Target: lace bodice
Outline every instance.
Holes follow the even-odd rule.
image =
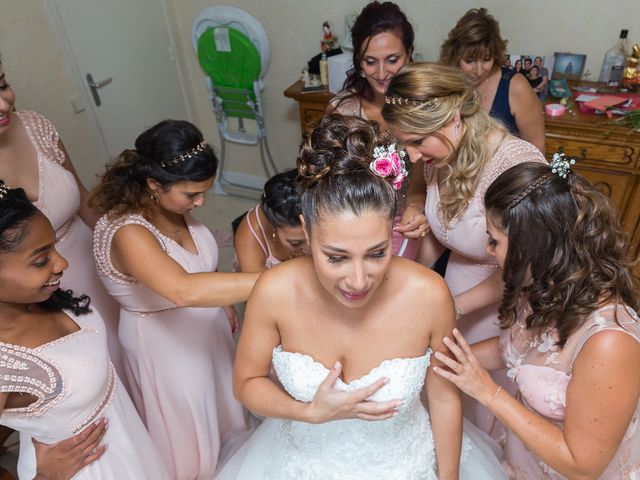
[[[514,165],[528,161],[545,162],[544,156],[536,147],[524,141],[514,137],[508,137],[501,144],[481,173],[473,196],[465,210],[446,225],[440,207],[440,195],[437,178],[437,168],[425,165],[425,177],[427,185],[427,196],[425,206],[425,215],[432,231],[440,243],[473,262],[492,264],[496,263],[486,251],[487,238],[484,205],[484,195],[490,184],[502,173]]]
[[[525,320],[532,310],[523,299],[516,324],[501,333],[500,344],[503,358],[508,368],[508,376],[518,385],[518,397],[528,408],[562,426],[565,418],[567,390],[572,379],[572,366],[582,347],[591,336],[603,330],[613,330],[627,333],[640,342],[640,320],[636,312],[622,304],[609,304],[594,311],[579,329],[572,333],[562,349],[556,346],[557,336],[556,331],[534,331],[526,329]],[[605,479],[632,478],[631,473],[640,476],[640,430],[638,426],[640,418],[640,405],[638,405],[617,454],[601,478]],[[505,452],[517,479],[559,479],[563,478],[531,453],[512,435],[508,435]],[[539,470],[545,476],[537,476],[533,473]],[[529,461],[537,467],[525,467]]]
[[[274,470],[286,472],[286,478],[299,480],[316,479],[382,479],[401,478],[406,480],[419,479],[436,479],[434,446],[428,414],[419,399],[431,355],[430,349],[424,356],[415,358],[399,358],[385,361],[360,378],[348,383],[338,379],[335,387],[346,392],[370,385],[384,376],[391,380],[370,398],[377,401],[400,399],[404,400],[397,416],[388,420],[376,422],[357,420],[346,420],[330,422],[318,425],[294,421],[282,421],[276,440],[292,452],[283,459],[285,464]],[[283,351],[280,346],[273,351],[273,364],[282,385],[293,398],[303,402],[311,402],[318,387],[330,371],[326,367],[307,355]],[[326,465],[332,466],[329,472]]]
[[[97,271],[107,290],[121,305],[124,309],[134,312],[144,313],[157,312],[177,308],[174,303],[138,282],[134,278],[124,275],[113,266],[110,253],[112,241],[117,231],[124,226],[132,224],[139,225],[149,230],[154,236],[163,250],[189,273],[208,272],[215,271],[217,267],[218,255],[217,245],[213,236],[207,227],[195,220],[189,215],[184,217],[197,250],[197,254],[193,254],[171,239],[163,234],[151,223],[139,214],[129,214],[114,220],[105,215],[99,219],[94,230],[93,248]]]
[[[104,326],[99,315],[93,312],[78,317],[66,312],[79,326],[80,330],[32,349],[0,342],[0,392],[26,392],[36,397],[36,401],[24,408],[6,408],[0,417],[0,423],[48,443],[66,438],[80,432],[92,422],[101,417],[111,401],[116,388],[115,375],[107,353]]]
[[[29,111],[18,111],[17,113],[37,154],[39,182],[38,189],[38,198],[35,204],[48,218],[56,231],[56,239],[59,243],[69,234],[68,230],[72,221],[80,208],[81,200],[79,187],[72,173],[63,167],[66,157],[64,153],[59,146],[59,135],[54,125],[45,117],[35,112]]]

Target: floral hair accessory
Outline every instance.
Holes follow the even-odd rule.
[[[555,153],[550,164],[551,171],[556,174],[562,178],[566,178],[567,174],[571,172],[571,165],[573,165],[577,162],[572,158],[566,158],[566,155],[563,153]]]
[[[208,145],[206,141],[207,140],[203,140],[191,149],[186,152],[179,155],[167,161],[161,162],[161,166],[164,168],[175,165],[184,161],[196,155],[204,150]]]
[[[408,173],[405,167],[405,163],[404,158],[407,154],[403,151],[396,152],[396,144],[392,143],[387,146],[384,145],[375,147],[373,153],[373,160],[369,165],[370,170],[378,176],[385,178],[392,177],[392,185],[395,190],[400,190],[404,180],[407,177]]]
[[[435,97],[428,99],[422,99],[406,98],[398,96],[393,95],[391,96],[385,96],[385,103],[393,105],[410,105],[421,108],[429,106],[436,106],[439,102],[439,98]]]
[[[0,200],[1,200],[8,194],[11,189],[10,187],[3,183],[0,183]]]

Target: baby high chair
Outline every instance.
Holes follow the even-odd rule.
[[[205,8],[194,20],[192,28],[192,42],[200,64],[206,75],[206,82],[221,142],[220,151],[220,165],[216,183],[216,192],[229,193],[224,188],[228,186],[257,191],[262,191],[251,184],[229,180],[225,174],[227,142],[248,145],[258,145],[262,164],[267,178],[272,177],[278,171],[272,159],[268,144],[261,97],[261,93],[264,88],[263,78],[266,73],[270,57],[269,42],[263,27],[257,19],[248,13],[238,8],[230,6],[219,5]],[[245,127],[245,120],[255,121],[255,128],[248,131]],[[231,119],[237,119],[237,126],[232,126]]]

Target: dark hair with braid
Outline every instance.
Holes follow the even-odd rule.
[[[347,77],[342,89],[353,93],[353,96],[373,100],[374,93],[367,79],[362,76],[361,62],[373,36],[386,32],[392,32],[400,38],[408,55],[411,56],[414,46],[414,31],[406,16],[401,10],[398,5],[392,2],[383,2],[373,1],[365,6],[356,19],[351,31],[353,50],[353,68],[347,72]],[[351,96],[347,96],[340,101],[344,101]]]
[[[0,228],[0,255],[10,254],[18,250],[22,242],[29,233],[31,222],[39,216],[48,222],[46,218],[28,199],[22,188],[11,189],[5,186],[4,182],[0,179]],[[38,304],[45,309],[51,311],[59,311],[67,308],[77,315],[89,312],[90,298],[86,295],[75,297],[71,291],[58,289],[45,301]]]
[[[485,205],[488,218],[508,236],[508,247],[503,269],[505,291],[499,311],[501,328],[508,328],[516,322],[518,302],[524,292],[533,311],[526,319],[527,328],[552,328],[558,331],[558,345],[563,348],[569,336],[586,321],[586,317],[606,302],[623,302],[637,311],[640,306],[640,301],[632,272],[633,263],[628,251],[627,236],[621,226],[616,210],[607,198],[581,176],[571,171],[565,179],[552,172],[549,165],[525,161],[503,172],[491,185],[485,195]]]
[[[116,217],[126,213],[141,212],[146,218],[151,214],[152,201],[146,179],[153,179],[166,190],[176,183],[187,181],[200,182],[213,178],[216,174],[218,161],[211,147],[206,144],[200,147],[203,140],[202,133],[190,122],[178,120],[165,120],[148,129],[137,137],[134,150],[126,149],[118,157],[108,164],[99,184],[92,192],[89,203],[99,214],[109,213]],[[185,154],[190,154],[182,160],[175,161]]]
[[[372,172],[368,166],[373,159],[374,147],[393,143],[392,137],[385,131],[381,131],[378,123],[366,121],[358,117],[331,114],[323,117],[312,131],[305,133],[297,162],[300,183],[303,189],[301,204],[302,215],[309,230],[324,215],[338,215],[346,211],[358,216],[365,211],[375,211],[384,214],[392,222],[396,212],[396,191],[388,181]]]
[[[301,222],[299,217],[301,212],[300,203],[300,186],[297,181],[298,173],[296,169],[291,169],[275,175],[268,180],[264,186],[264,192],[261,199],[261,205],[264,213],[270,224],[277,228],[285,226],[300,226]]]

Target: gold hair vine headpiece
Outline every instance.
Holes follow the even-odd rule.
[[[206,141],[207,140],[203,140],[190,150],[171,159],[160,163],[163,168],[170,166],[175,165],[184,161],[196,155],[204,150],[208,145]]]
[[[407,98],[396,96],[385,96],[385,103],[395,105],[410,105],[418,107],[423,107],[435,105],[439,104],[439,98],[435,97],[430,99],[417,99]]]
[[[8,194],[11,189],[11,188],[6,185],[7,184],[2,183],[1,185],[0,183],[0,200],[4,199],[4,197]]]

